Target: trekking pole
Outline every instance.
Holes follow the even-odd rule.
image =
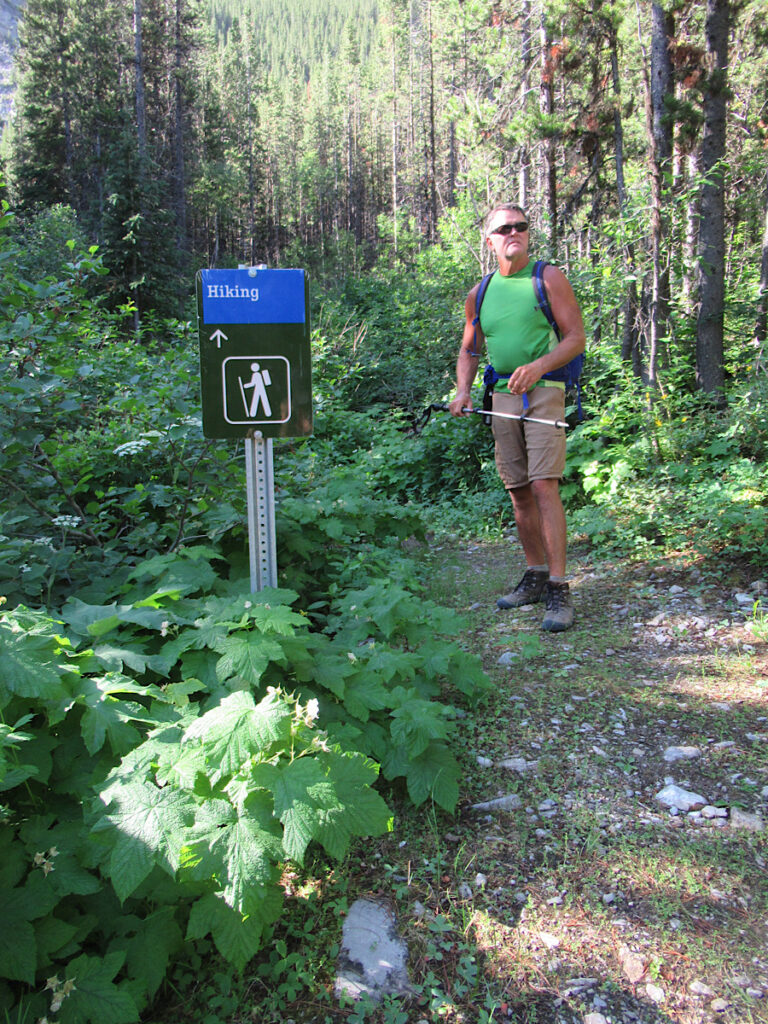
[[[488,416],[516,420],[525,421],[547,425],[557,428],[568,429],[568,425],[565,421],[559,420],[548,420],[535,417],[524,414],[508,414],[500,412],[494,412],[489,410],[469,408],[463,408],[462,413],[471,413],[483,416]],[[449,411],[449,406],[445,403],[434,403],[428,408],[428,412],[435,411]]]

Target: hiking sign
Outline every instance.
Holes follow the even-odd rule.
[[[235,270],[202,270],[196,275],[203,421],[203,433],[207,438],[292,437],[312,434],[311,362],[307,278],[303,270],[273,270],[262,268],[247,268]]]

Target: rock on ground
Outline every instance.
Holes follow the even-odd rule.
[[[411,991],[407,968],[408,948],[397,932],[394,915],[389,908],[371,900],[359,899],[352,904],[343,927],[342,942],[335,988],[337,999],[342,992],[356,1000],[365,994],[377,1001],[387,994],[401,994]]]

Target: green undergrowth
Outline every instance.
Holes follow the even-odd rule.
[[[487,686],[478,661],[449,639],[461,625],[456,615],[388,580],[337,594],[319,623],[295,608],[297,593],[283,590],[254,594],[217,573],[218,552],[198,547],[155,558],[66,602],[56,615],[20,605],[0,618],[0,678],[3,880],[2,998],[7,1010],[20,999],[25,1013],[58,1013],[57,1020],[134,1021],[162,983],[170,964],[199,941],[210,943],[238,970],[266,943],[285,903],[284,866],[303,862],[310,843],[341,860],[355,837],[380,834],[390,828],[392,813],[377,782],[379,773],[418,806],[430,800],[449,811],[457,804],[460,769],[451,745],[458,713],[450,701],[474,700]],[[53,990],[44,992],[42,980],[57,977]]]

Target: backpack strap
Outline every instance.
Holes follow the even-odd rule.
[[[477,357],[479,354],[477,350],[477,325],[479,322],[481,306],[487,289],[494,272],[491,272],[483,277],[478,287],[475,303],[475,315],[472,324],[475,329],[473,337],[473,347],[472,356]]]
[[[540,260],[534,264],[532,279],[538,307],[542,312],[550,325],[554,330],[558,340],[561,340],[561,332],[552,312],[546,291],[543,278],[544,269],[549,265],[546,261]]]

